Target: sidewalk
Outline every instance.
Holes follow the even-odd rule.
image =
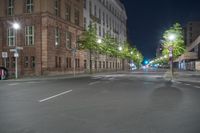
[[[175,71],[173,76],[173,80],[178,81],[192,82],[196,82],[200,83],[200,72],[198,71]],[[171,78],[171,76],[170,71],[167,71],[164,76],[165,79],[170,80]]]
[[[68,79],[75,78],[86,77],[97,76],[111,74],[117,74],[129,72],[130,71],[119,71],[115,72],[101,72],[89,74],[87,73],[83,73],[74,75],[72,74],[56,75],[49,75],[41,76],[25,77],[17,79],[1,80],[7,82],[12,82],[14,81],[19,82],[34,81],[41,81],[48,80],[63,79]]]

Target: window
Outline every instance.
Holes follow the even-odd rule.
[[[68,22],[69,21],[71,20],[71,6],[67,4],[66,3],[66,7],[65,18]]]
[[[108,70],[108,61],[106,61],[106,67]]]
[[[70,48],[71,50],[72,45],[71,38],[72,38],[71,34],[72,33],[67,31],[66,34],[66,48]]]
[[[34,44],[34,26],[26,26],[25,29],[25,41],[26,39],[25,43],[26,41],[25,45],[28,46],[33,46]]]
[[[15,46],[15,36],[14,29],[12,28],[8,28],[7,38],[8,46]]]
[[[8,0],[7,13],[9,16],[12,16],[14,12],[14,0]]]
[[[92,4],[91,0],[89,2],[89,7],[90,15],[92,15]]]
[[[10,57],[6,58],[6,68],[9,68],[10,66],[10,58],[8,58]]]
[[[99,61],[99,67],[101,70],[101,61]]]
[[[60,0],[55,0],[54,3],[54,12],[56,16],[60,16]]]
[[[103,25],[105,25],[105,13],[103,11]]]
[[[86,23],[86,18],[84,16],[84,28],[86,31],[87,26],[86,28],[87,21]]]
[[[71,68],[71,59],[72,58],[68,57],[66,59],[66,66],[67,68]]]
[[[55,68],[59,67],[58,66],[58,62],[57,64],[58,60],[57,62],[58,59],[57,58],[59,57],[55,56]]]
[[[33,11],[33,0],[26,0],[26,13],[32,13]]]
[[[94,16],[97,16],[97,8],[95,4],[94,9]]]
[[[84,8],[87,9],[87,0],[82,1],[84,2]]]
[[[29,60],[28,61],[28,56],[25,56],[24,59],[24,67],[27,68],[28,68]]]
[[[55,29],[55,46],[58,47],[60,46],[60,31],[57,26]]]
[[[101,36],[101,26],[99,26],[99,36]]]
[[[31,56],[31,68],[35,68],[35,56]]]
[[[87,60],[84,60],[84,69],[88,68],[87,67]]]
[[[95,61],[95,69],[97,69],[97,61]]]
[[[103,68],[105,68],[105,61],[103,61]]]
[[[59,57],[58,67],[61,68],[61,57]]]
[[[101,9],[99,7],[99,19],[101,19]]]
[[[74,21],[75,25],[78,25],[79,27],[79,10],[75,9],[74,16]]]
[[[112,67],[112,63],[110,61],[110,70]]]
[[[12,68],[15,68],[15,57],[12,57]]]

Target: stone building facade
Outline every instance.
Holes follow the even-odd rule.
[[[14,75],[15,65],[15,60],[14,53],[9,50],[14,49],[18,46],[24,49],[20,50],[19,49],[18,68],[19,69],[18,73],[20,76],[31,75],[55,74],[73,73],[74,65],[76,72],[84,72],[86,65],[87,56],[85,56],[85,53],[77,49],[77,39],[81,34],[83,30],[83,0],[0,0],[0,43],[0,53],[7,52],[8,56],[5,60],[2,57],[2,53],[0,56],[0,65],[5,66],[8,68],[10,75]],[[11,26],[16,22],[20,24],[20,29],[16,30]]]
[[[84,7],[83,14],[83,24],[85,31],[89,26],[90,25],[95,25],[97,33],[99,39],[102,39],[107,33],[109,34],[117,40],[119,47],[122,46],[125,41],[127,41],[127,18],[126,11],[124,5],[119,1],[121,0],[83,0],[83,9]],[[94,71],[102,71],[123,70],[128,69],[128,61],[117,58],[108,57],[104,55],[98,55],[98,57],[93,55],[92,60],[92,67]]]

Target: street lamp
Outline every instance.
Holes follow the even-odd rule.
[[[101,44],[102,42],[101,38],[100,40],[99,38],[97,41],[98,44]]]
[[[171,79],[172,81],[173,79],[173,41],[175,41],[176,37],[176,35],[174,34],[169,34],[168,39],[171,43],[171,46],[169,48],[169,53],[170,65]]]
[[[14,22],[12,26],[15,31],[15,50],[14,54],[15,60],[15,77],[17,80],[18,76],[18,63],[17,59],[19,56],[18,50],[17,47],[17,30],[21,29],[20,28],[20,24],[16,22],[15,23]]]

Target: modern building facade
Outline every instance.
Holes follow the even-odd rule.
[[[14,75],[15,65],[15,60],[14,53],[12,49],[20,48],[19,53],[18,62],[18,73],[20,76],[29,75],[39,75],[55,73],[73,73],[74,66],[77,72],[84,72],[84,63],[86,59],[84,56],[84,52],[79,51],[77,48],[77,39],[81,34],[83,30],[83,0],[0,0],[0,54],[0,65],[5,66],[8,68],[10,75]],[[19,23],[21,29],[15,30],[12,26],[15,22]],[[3,58],[2,52],[7,53],[7,58]]]
[[[177,59],[179,69],[188,70],[200,70],[200,21],[190,21],[192,22],[188,22],[185,28],[185,38],[186,48],[186,52]]]

